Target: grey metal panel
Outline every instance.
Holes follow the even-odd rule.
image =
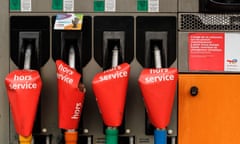
[[[58,107],[57,88],[57,83],[56,74],[55,63],[50,57],[49,61],[41,68],[41,77],[43,84],[40,102],[41,104],[41,128],[44,132],[45,129],[45,134],[50,134],[54,136],[55,137],[54,140],[56,141],[59,139],[55,136],[60,136],[60,130],[58,127]],[[51,49],[50,51],[50,56],[51,54]]]
[[[137,9],[136,0],[116,0],[116,11],[119,12],[135,12]]]
[[[180,0],[184,2],[178,2],[178,0],[159,0],[159,12],[177,12],[178,7],[178,3],[179,3],[183,5],[182,7],[180,5],[180,8],[184,8],[182,9],[186,8],[185,4],[189,5],[189,8],[196,9],[196,8],[192,6],[193,2],[192,4],[191,0]],[[64,12],[61,10],[52,10],[52,1],[50,0],[32,0],[32,11],[28,13],[40,12],[44,13],[49,12]],[[116,0],[116,12],[137,12],[137,0]],[[93,12],[93,7],[94,3],[93,0],[75,0],[74,3],[74,12]],[[188,1],[187,3],[184,1]],[[194,5],[196,5],[195,2]],[[17,12],[19,11],[14,11]]]
[[[179,0],[178,5],[179,7],[178,12],[199,12],[199,0]]]
[[[62,10],[52,10],[52,0],[32,0],[32,12],[44,12],[42,13],[51,12],[56,12],[61,13],[64,11]],[[93,12],[93,0],[74,0],[74,12]]]
[[[32,0],[32,12],[50,12],[51,10],[51,8],[52,0]]]
[[[159,4],[160,6],[159,7],[159,11],[162,12],[177,12],[177,10],[178,0],[160,0]]]
[[[178,66],[179,72],[187,72],[188,70],[188,33],[186,32],[179,32],[178,37],[179,37],[178,44],[179,44],[178,47]]]
[[[137,0],[116,0],[116,12],[137,12]],[[93,8],[94,2],[93,0],[81,0],[77,1],[75,0],[75,11],[88,12],[93,12]],[[177,12],[177,0],[171,0],[169,3],[169,0],[160,0],[159,3],[159,11],[162,12]]]
[[[212,32],[210,33],[217,32],[234,32],[239,31],[240,27],[240,24],[236,22],[237,23],[233,22],[234,18],[240,16],[237,14],[213,14],[193,13],[179,13],[178,20],[178,30],[180,31],[178,35],[179,39],[178,46],[178,67],[180,72],[191,72],[189,71],[188,50],[188,34],[191,33],[198,32],[196,33],[205,32]],[[225,73],[227,73],[226,70]]]
[[[137,0],[116,0],[116,12],[137,12]],[[159,12],[177,12],[177,0],[160,0],[159,3]],[[77,1],[75,0],[75,11],[88,12],[93,12],[93,4],[94,4],[93,0],[79,0]]]
[[[115,11],[120,12],[137,12],[137,0],[118,0],[116,1],[117,5],[116,3],[117,8],[116,8],[117,10]],[[177,12],[177,0],[159,0],[159,12]]]
[[[74,8],[75,6],[74,10],[78,12],[80,11],[81,12],[93,12],[93,4],[94,4],[93,0],[75,0],[75,4]]]
[[[1,17],[0,24],[0,62],[1,66],[0,71],[0,114],[0,143],[5,144],[9,144],[9,107],[7,95],[5,89],[4,80],[9,71],[9,36],[8,29],[9,25],[8,12],[9,5],[8,1],[4,0],[0,0],[0,19]]]

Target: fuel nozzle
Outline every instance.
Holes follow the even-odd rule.
[[[39,100],[42,83],[39,73],[37,70],[32,70],[32,67],[31,67],[33,55],[32,54],[33,49],[37,49],[32,44],[36,42],[31,42],[32,40],[27,41],[25,44],[21,45],[22,57],[21,55],[22,59],[23,62],[21,66],[24,69],[15,70],[13,71],[6,77],[5,82],[9,99],[9,100],[11,107],[11,111],[13,112],[13,116],[15,128],[17,132],[19,135],[19,143],[22,144],[31,144],[32,140],[32,134],[35,117],[37,113],[37,109]]]
[[[81,114],[83,107],[83,103],[86,90],[85,86],[81,83],[81,74],[77,71],[76,66],[76,62],[77,58],[76,51],[75,46],[77,46],[78,45],[74,45],[68,44],[69,47],[64,47],[66,53],[67,51],[68,55],[64,55],[65,61],[68,63],[66,63],[62,60],[56,60],[57,72],[58,83],[58,87],[59,107],[58,106],[59,114],[59,128],[63,129],[64,131],[64,139],[66,144],[77,144],[78,140],[78,131],[79,123],[81,118]]]
[[[138,81],[143,96],[147,111],[149,119],[151,120],[151,124],[155,127],[154,134],[154,144],[167,144],[167,133],[166,128],[170,120],[171,112],[172,107],[175,94],[177,75],[177,69],[175,68],[162,68],[163,65],[162,60],[162,54],[160,49],[158,45],[153,45],[152,49],[154,58],[154,68],[145,68],[141,73]]]
[[[119,44],[119,40],[112,39],[109,40],[110,44],[105,44],[109,46],[106,48],[105,55],[106,59],[111,59],[111,61],[105,60],[102,67],[107,69],[95,75],[94,80],[93,78],[92,84],[93,90],[97,100],[98,106],[101,112],[102,118],[104,122],[105,138],[107,144],[117,144],[118,142],[119,127],[121,127],[124,114],[124,109],[127,89],[130,67],[128,63],[124,63],[120,64],[122,59],[119,57],[123,56],[120,54],[122,49],[121,45]],[[111,89],[108,88],[111,87]]]
[[[78,137],[78,133],[76,129],[69,129],[65,131],[64,134],[65,143],[68,144],[77,144]],[[71,45],[69,50],[68,61],[70,67],[74,69],[75,69],[75,51],[73,46]]]

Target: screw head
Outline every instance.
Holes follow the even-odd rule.
[[[42,132],[45,133],[47,133],[47,128],[42,128]]]
[[[125,132],[126,133],[128,134],[132,132],[131,131],[130,129],[126,129]]]
[[[83,131],[85,134],[89,133],[89,130],[88,129],[84,129]]]
[[[170,129],[167,131],[169,135],[173,134],[173,130],[171,129]]]

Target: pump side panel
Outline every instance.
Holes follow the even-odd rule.
[[[178,139],[179,144],[225,144],[229,143],[234,144],[240,143],[239,135],[240,136],[239,130],[240,126],[239,124],[240,118],[240,102],[239,89],[240,75],[234,74],[230,75],[218,74],[180,74],[179,77],[179,105],[178,109],[179,115],[179,124],[178,129],[179,134]],[[198,88],[198,93],[195,97],[190,94],[190,89],[194,86]]]
[[[9,1],[5,0],[0,0],[0,19],[1,17],[0,24],[0,69],[0,82],[1,80],[0,87],[0,143],[7,144],[9,144],[9,124],[8,126],[9,120],[9,107],[8,100],[5,89],[4,81],[5,77],[9,72],[9,42],[9,35],[8,31],[9,21],[8,23],[9,16],[8,11],[9,5]]]

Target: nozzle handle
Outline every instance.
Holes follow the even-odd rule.
[[[154,132],[154,144],[167,144],[167,131],[164,129],[156,129]]]
[[[118,144],[118,129],[114,127],[114,128],[111,127],[107,127],[105,133],[106,131],[106,144]]]
[[[32,135],[28,136],[23,136],[19,135],[19,144],[31,144],[32,140]]]

